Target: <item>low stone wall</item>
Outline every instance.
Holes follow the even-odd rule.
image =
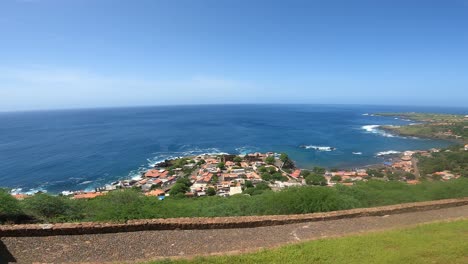
[[[468,205],[468,197],[464,198],[402,204],[370,208],[363,208],[330,212],[292,215],[249,216],[231,217],[197,218],[179,218],[161,219],[131,220],[126,223],[115,223],[95,222],[73,223],[45,224],[15,225],[6,225],[0,226],[0,237],[38,236],[73,235],[110,233],[142,231],[147,230],[166,230],[189,229],[216,229],[239,228],[247,228],[276,225],[280,225],[304,222],[333,220],[347,218],[352,218],[368,216],[380,216],[410,212],[422,211],[459,206]]]

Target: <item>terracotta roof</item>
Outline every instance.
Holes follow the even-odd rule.
[[[412,185],[417,184],[421,183],[420,182],[419,180],[411,180],[407,181],[407,183]]]
[[[95,192],[92,192],[88,193],[83,193],[75,194],[73,198],[76,199],[91,199],[100,196],[104,195],[107,193]]]
[[[145,194],[147,196],[160,196],[165,195],[165,192],[163,190],[159,189],[155,189]]]
[[[24,200],[22,199],[26,198],[30,196],[26,194],[12,194],[13,197],[19,200]]]
[[[301,170],[297,169],[299,170],[295,170],[292,174],[289,175],[294,178],[298,178],[300,176]]]
[[[150,170],[145,173],[145,177],[149,177],[156,178],[160,176],[162,174],[158,171],[160,170],[151,169],[153,170]]]

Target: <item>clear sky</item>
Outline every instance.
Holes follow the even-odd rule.
[[[327,103],[468,106],[468,0],[368,0],[287,1],[259,0],[118,0],[0,0],[0,111],[36,109],[177,104],[270,103]]]

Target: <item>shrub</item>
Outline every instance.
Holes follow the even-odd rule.
[[[19,201],[10,195],[7,190],[1,189],[0,190],[0,223],[11,222],[16,222],[21,215],[23,215],[23,212],[20,206],[20,205]]]
[[[305,179],[307,184],[310,185],[319,185],[323,186],[327,185],[327,181],[325,177],[321,175],[313,173],[313,174],[308,175]]]
[[[51,221],[60,220],[69,215],[71,210],[70,201],[68,198],[60,196],[54,196],[47,194],[36,194],[32,196],[23,200],[22,202],[24,210],[29,214],[35,217],[35,218],[53,220]]]

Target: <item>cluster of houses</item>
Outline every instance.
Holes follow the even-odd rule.
[[[306,180],[302,177],[302,169],[283,169],[284,164],[276,153],[254,153],[243,155],[213,155],[207,154],[186,158],[187,162],[179,167],[157,166],[142,173],[141,178],[117,181],[90,192],[67,192],[62,194],[73,199],[89,199],[104,195],[111,191],[119,189],[132,188],[140,189],[146,196],[156,196],[162,199],[167,195],[179,178],[188,178],[191,184],[190,189],[185,195],[191,197],[213,195],[213,189],[216,195],[225,197],[242,193],[246,181],[250,181],[254,185],[263,182],[261,169],[281,173],[283,180],[279,181],[267,182],[273,191],[294,186],[306,185]],[[417,153],[423,156],[430,156],[432,152],[439,152],[439,148],[426,151],[406,151],[397,157],[385,162],[382,171],[388,169],[412,173],[416,172],[413,155]],[[353,170],[327,171],[324,174],[328,186],[333,186],[338,183],[351,186],[356,181],[368,180],[369,176],[366,169],[355,169]],[[448,180],[459,177],[448,171],[441,171],[433,174],[444,180]],[[29,196],[25,194],[12,194],[16,199],[23,199]],[[407,184],[416,184],[420,182],[416,179],[407,180]],[[468,152],[468,144],[463,147]],[[211,189],[211,194],[207,192]]]
[[[247,180],[255,184],[263,181],[258,170],[261,167],[274,167],[276,171],[281,171],[281,167],[277,167],[273,164],[269,165],[265,163],[266,157],[275,156],[275,153],[253,153],[239,156],[233,155],[228,155],[218,156],[204,155],[195,157],[195,161],[198,163],[203,160],[202,164],[190,177],[191,182],[193,183],[187,196],[204,196],[209,188],[213,188],[218,196],[230,196],[242,193],[242,187]],[[286,171],[281,173],[287,175]]]

